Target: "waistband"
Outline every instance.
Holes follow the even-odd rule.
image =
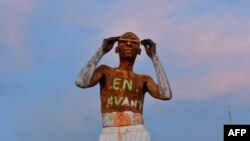
[[[124,132],[139,131],[146,131],[146,129],[144,125],[132,125],[130,126],[113,127],[106,127],[102,129],[102,133],[111,133]]]
[[[143,125],[144,123],[143,117],[142,117],[141,113],[136,113],[129,111],[123,111],[125,112],[120,112],[104,113],[102,115],[102,119],[103,127],[113,127],[122,126],[139,125]]]

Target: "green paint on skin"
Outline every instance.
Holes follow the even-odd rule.
[[[120,97],[118,101],[118,97],[114,97],[116,106],[120,105],[120,104],[123,99],[123,97]]]
[[[126,86],[128,90],[131,91],[132,89],[133,84],[132,80],[127,80],[126,78],[123,82],[123,90],[127,89],[126,88]],[[117,91],[120,89],[119,87],[121,83],[119,82],[123,79],[119,78],[114,78],[113,81],[113,89]]]
[[[129,81],[125,79],[123,83],[123,91],[126,87],[127,86],[130,91],[132,90],[132,83],[133,85],[132,80]],[[127,84],[128,85],[126,85],[126,84]]]
[[[113,105],[113,96],[112,96],[108,99],[107,106],[108,107]]]
[[[119,81],[122,79],[118,78],[114,78],[113,81],[113,89],[115,90],[119,90],[119,83],[120,85]]]
[[[108,99],[107,104],[106,108],[107,107],[118,106],[128,106],[132,108],[139,108],[140,111],[142,108],[143,103],[139,102],[141,101],[133,100],[129,100],[128,97],[111,96],[110,96]],[[113,104],[114,101],[114,106]]]

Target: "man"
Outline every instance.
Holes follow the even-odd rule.
[[[100,84],[101,107],[103,126],[102,134],[100,136],[100,141],[150,141],[149,135],[144,126],[143,115],[144,96],[147,91],[152,97],[163,100],[171,100],[172,95],[169,83],[165,73],[156,54],[156,44],[151,39],[147,39],[140,41],[138,37],[132,32],[128,32],[119,37],[113,37],[104,39],[102,45],[84,68],[80,72],[76,80],[76,85],[82,88],[86,88],[94,86],[98,83]],[[158,83],[157,85],[150,76],[142,74],[137,74],[133,71],[133,67],[136,57],[141,54],[140,43],[144,46],[147,54],[152,59],[157,76]],[[102,56],[109,52],[113,47],[113,46],[117,41],[119,46],[115,48],[115,52],[119,54],[120,63],[118,67],[114,68],[105,65],[101,65],[96,68],[96,67]]]

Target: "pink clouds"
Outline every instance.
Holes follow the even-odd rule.
[[[165,28],[168,27],[168,21],[166,17],[168,14],[168,12],[176,8],[184,3],[184,0],[168,1],[167,3],[164,1],[156,1],[146,0],[148,1],[143,1],[143,5],[141,1],[133,1],[133,2],[129,4],[126,2],[122,2],[116,5],[113,6],[115,7],[108,12],[108,18],[110,21],[101,25],[105,31],[105,32],[110,34],[111,35],[121,34],[128,31],[132,31],[138,34],[141,38],[152,37],[158,37],[159,33],[159,31],[164,32]],[[156,7],[158,8],[152,8],[152,6]]]
[[[23,66],[27,67],[31,65],[31,59],[29,59],[24,48],[25,31],[27,26],[28,19],[30,16],[34,5],[34,1],[32,0],[21,0],[23,1],[15,0],[4,0],[0,2],[1,7],[0,12],[1,24],[1,28],[0,26],[1,31],[0,35],[2,39],[2,42],[7,46],[7,50],[11,53],[8,57],[12,57],[12,59],[7,59],[10,61],[9,64],[16,64],[11,66],[13,67],[8,66],[8,69],[16,69],[17,66]]]
[[[31,9],[32,11],[34,1],[32,0],[21,0],[23,1],[15,0],[3,0],[1,3],[2,7],[1,12],[2,12],[1,21],[2,21],[4,26],[2,27],[4,32],[5,43],[11,47],[17,47],[21,45],[22,43],[26,26],[27,19],[31,13]]]
[[[250,78],[249,71],[250,73],[250,68],[244,67],[246,68],[241,68],[237,69],[237,67],[235,70],[231,70],[227,72],[220,72],[214,73],[216,74],[211,73],[211,77],[209,82],[210,86],[211,89],[218,92],[222,93],[226,93],[232,91],[240,90],[241,89],[245,89],[249,87],[250,85]]]
[[[230,19],[221,17],[216,17],[214,18],[210,18],[206,20],[204,19],[200,19],[191,23],[184,23],[177,25],[180,28],[175,31],[178,32],[174,34],[173,33],[174,37],[179,36],[175,34],[181,34],[181,42],[176,43],[177,48],[172,49],[177,53],[181,54],[191,60],[197,62],[209,59],[216,59],[220,60],[222,59],[226,61],[238,56],[239,55],[245,55],[250,52],[250,48],[248,46],[250,42],[248,39],[250,34],[246,29],[246,27],[240,27],[229,24],[235,21],[237,21],[236,17],[231,17]],[[230,30],[232,28],[241,32],[236,34]],[[210,23],[211,19],[217,22]],[[235,22],[236,25],[240,24],[240,22]],[[249,36],[245,36],[246,33]]]
[[[158,42],[159,38],[160,40],[163,32],[164,33],[169,26],[169,20],[165,18],[168,12],[176,8],[184,3],[184,0],[167,1],[169,2],[167,3],[164,1],[156,1],[149,0],[145,1],[138,1],[134,1],[129,5],[127,1],[116,3],[110,11],[109,10],[105,16],[104,14],[104,19],[107,18],[105,21],[96,20],[96,25],[101,27],[107,35],[107,37],[114,36],[118,36],[126,32],[130,31],[136,33],[140,39],[151,38],[149,37],[154,37],[154,41]],[[145,54],[140,56],[139,56],[137,61],[144,62],[147,56]],[[110,60],[115,60],[113,58],[118,57],[113,54],[112,57],[108,58]],[[156,8],[152,8],[152,4]]]
[[[183,81],[183,79],[179,80],[176,84],[177,88],[180,93],[179,98],[192,99],[194,98],[199,99],[208,99],[213,97],[226,95],[231,92],[236,92],[237,90],[246,89],[250,84],[249,78],[250,66],[248,60],[250,60],[249,53],[250,55],[250,48],[248,47],[250,43],[250,32],[246,28],[246,26],[237,26],[242,25],[240,21],[237,20],[237,17],[224,18],[220,17],[214,17],[213,20],[217,21],[213,23],[208,22],[212,19],[206,20],[202,19],[191,24],[190,23],[180,24],[179,23],[180,29],[189,29],[187,30],[177,30],[177,32],[181,33],[183,36],[180,41],[175,44],[176,47],[172,48],[172,52],[176,55],[176,57],[180,56],[181,62],[191,67],[199,67],[202,63],[206,68],[207,73],[202,76],[193,79],[189,77],[189,80]],[[238,96],[244,96],[239,93]],[[245,94],[245,98],[247,98]]]
[[[249,77],[250,68],[245,67],[247,68],[241,68],[233,70],[221,70],[210,72],[209,72],[204,76],[197,78],[184,77],[178,80],[174,81],[173,85],[175,90],[176,90],[176,94],[175,97],[180,99],[197,100],[205,100],[213,98],[220,96],[224,96],[228,94],[232,94],[233,91],[237,97],[242,97],[242,96],[246,97],[242,99],[249,99],[250,97],[241,92],[240,90],[244,90],[249,88],[250,82],[250,75]]]
[[[157,43],[158,47],[157,51],[160,56],[163,65],[168,67],[170,63],[176,63],[183,64],[181,68],[199,71],[199,68],[205,66],[206,74],[202,74],[200,77],[187,74],[181,76],[177,76],[173,84],[179,93],[178,98],[182,98],[189,99],[190,94],[198,99],[206,99],[214,97],[218,95],[226,95],[226,93],[249,85],[247,73],[250,69],[250,65],[246,60],[250,60],[249,54],[250,50],[249,46],[250,42],[250,30],[246,27],[250,23],[249,19],[243,19],[236,16],[232,13],[222,13],[211,15],[207,15],[188,18],[183,19],[172,15],[173,11],[178,11],[182,6],[186,4],[186,0],[168,1],[156,1],[149,0],[145,1],[133,1],[132,3],[127,1],[114,3],[108,10],[104,12],[102,16],[93,17],[93,15],[87,13],[82,15],[82,19],[74,15],[79,13],[71,9],[69,14],[64,15],[67,22],[79,22],[84,25],[97,27],[101,28],[106,35],[102,37],[107,37],[120,35],[125,32],[130,31],[135,32],[142,39],[147,38],[151,38]],[[1,7],[2,24],[1,28],[5,44],[9,47],[15,59],[19,64],[27,66],[32,63],[23,46],[25,37],[27,22],[30,17],[36,1],[30,0],[19,1],[15,0],[5,0],[1,2],[2,8]],[[106,62],[116,63],[109,60],[116,60],[117,56],[113,50],[108,57]],[[138,57],[138,62],[142,62],[149,58],[144,54]],[[143,66],[152,62],[147,63],[138,63]],[[165,56],[166,52],[173,56]],[[180,69],[178,68],[165,68],[168,69]],[[203,2],[199,2],[199,5],[203,5]],[[187,92],[189,96],[186,96]]]
[[[173,64],[176,60],[170,61],[175,58],[178,62],[185,64],[188,68],[185,69],[201,68],[205,66],[206,73],[200,76],[196,75],[184,75],[173,83],[176,93],[175,97],[182,99],[190,99],[203,100],[213,98],[217,96],[223,96],[230,92],[245,88],[250,85],[248,74],[250,71],[250,65],[246,62],[238,62],[241,60],[250,60],[249,56],[250,52],[249,43],[250,45],[250,32],[247,25],[250,22],[249,19],[240,19],[232,13],[222,13],[215,15],[204,16],[186,20],[176,19],[170,16],[170,14],[173,10],[177,10],[185,1],[172,2],[168,3],[161,1],[157,3],[151,3],[151,1],[147,1],[143,7],[139,8],[135,6],[131,8],[125,6],[119,5],[112,11],[120,11],[119,15],[117,14],[112,14],[114,20],[112,20],[107,24],[102,25],[106,33],[113,35],[120,34],[127,31],[132,31],[139,34],[140,38],[153,38],[158,45],[160,51],[159,53],[163,64],[172,62]],[[164,52],[168,52],[173,55],[174,58],[171,58],[164,56]],[[151,10],[152,4],[158,9]],[[194,73],[200,70],[194,69]],[[139,3],[135,3],[136,6],[140,5]],[[169,60],[166,62],[163,60]]]

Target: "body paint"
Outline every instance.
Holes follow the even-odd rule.
[[[157,55],[153,55],[153,57],[151,59],[153,63],[156,73],[157,76],[158,86],[160,94],[162,94],[168,98],[170,99],[172,97],[172,93],[170,87],[168,79],[161,64]]]

